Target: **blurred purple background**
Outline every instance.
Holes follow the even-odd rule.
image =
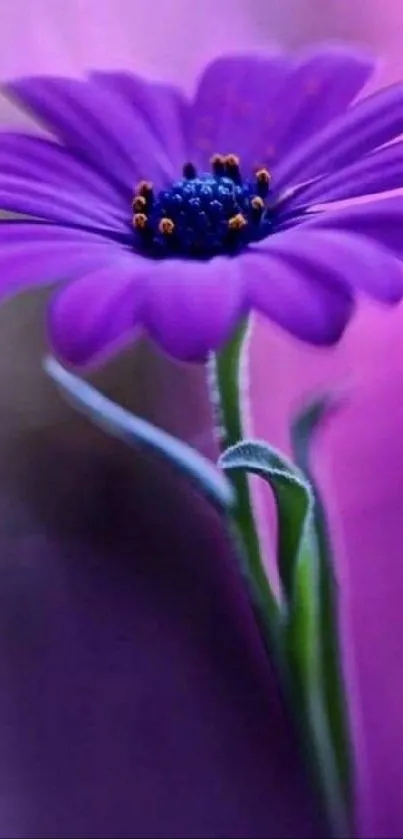
[[[0,592],[0,698],[2,753],[0,760],[0,836],[72,836],[251,837],[324,835],[273,679],[262,658],[259,642],[218,521],[168,471],[128,454],[68,411],[40,370],[43,341],[43,295],[14,300],[0,311]],[[358,818],[360,837],[400,837],[403,832],[403,739],[401,605],[403,599],[401,486],[403,481],[403,311],[389,313],[364,305],[338,348],[327,352],[306,348],[263,323],[257,324],[251,358],[253,420],[258,433],[287,448],[289,419],[296,407],[318,387],[335,385],[348,390],[348,403],[323,431],[316,448],[316,468],[327,502],[340,565],[343,637],[358,759]],[[0,9],[0,60],[2,76],[31,72],[78,72],[87,64],[127,66],[191,79],[203,60],[221,50],[276,43],[286,46],[340,38],[370,46],[384,60],[377,80],[387,81],[403,74],[400,56],[403,10],[396,1],[367,0],[364,13],[361,0],[266,0],[222,1],[153,0],[152,9],[137,0],[69,0],[65,7],[48,0],[30,0],[29,13],[23,0],[3,0]],[[143,347],[113,363],[95,379],[113,396],[206,449],[210,448],[209,414],[203,399],[203,383],[195,371],[162,364]]]

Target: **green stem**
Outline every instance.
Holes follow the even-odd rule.
[[[322,672],[325,702],[338,771],[346,809],[351,814],[353,810],[354,796],[354,764],[350,730],[350,724],[345,686],[340,639],[338,599],[339,592],[335,571],[335,563],[331,547],[326,512],[316,485],[310,462],[310,441],[320,423],[330,409],[328,399],[322,398],[308,406],[297,418],[291,430],[291,437],[295,460],[310,481],[315,497],[314,522],[319,563],[318,572],[318,593]]]
[[[279,628],[281,617],[279,604],[271,589],[261,557],[260,543],[254,517],[249,482],[247,474],[238,472],[231,475],[236,494],[237,504],[233,518],[235,523],[240,550],[243,557],[243,572],[247,577],[251,590],[255,614],[259,616],[259,622],[277,645],[279,641]],[[219,408],[221,412],[225,447],[232,445],[242,439],[243,433],[241,407],[241,399],[243,354],[248,336],[248,322],[244,321],[233,337],[215,359],[215,370],[219,396]],[[267,635],[265,641],[267,646]]]
[[[351,810],[345,796],[343,774],[340,770],[337,750],[326,698],[326,675],[323,658],[321,623],[320,555],[318,551],[316,533],[307,534],[305,546],[300,555],[295,580],[295,588],[287,628],[287,658],[292,681],[292,699],[306,752],[310,757],[313,772],[333,836],[338,839],[349,839],[351,835]]]
[[[268,657],[277,669],[283,696],[290,708],[307,753],[310,757],[314,776],[321,794],[333,836],[339,839],[350,836],[350,801],[348,794],[351,778],[348,772],[348,749],[343,728],[345,708],[341,700],[343,692],[338,680],[340,673],[336,647],[328,648],[331,661],[324,661],[322,633],[326,619],[323,606],[331,608],[325,638],[336,646],[334,593],[329,567],[323,579],[323,530],[318,526],[319,552],[309,553],[297,576],[298,584],[315,591],[315,597],[299,590],[295,592],[298,600],[295,613],[291,602],[281,603],[273,593],[261,556],[260,542],[255,522],[247,471],[234,470],[231,475],[235,490],[237,501],[231,524],[235,528],[241,564],[255,616]],[[248,323],[244,322],[230,341],[215,359],[215,372],[225,447],[233,445],[243,439],[242,415],[243,357],[248,337]],[[330,697],[327,679],[329,675],[337,696]],[[306,611],[307,602],[313,610],[309,615]]]

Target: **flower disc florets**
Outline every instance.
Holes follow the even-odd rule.
[[[133,202],[134,215],[133,220],[138,248],[148,255],[157,258],[179,256],[201,260],[222,254],[229,255],[236,254],[249,243],[267,236],[273,223],[274,210],[270,209],[268,200],[271,180],[270,173],[264,168],[256,170],[253,180],[243,180],[240,172],[239,159],[234,155],[217,155],[211,159],[212,172],[199,175],[191,162],[183,166],[183,177],[171,186],[155,195],[150,183],[143,181],[137,186]]]

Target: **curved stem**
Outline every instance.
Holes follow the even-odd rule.
[[[278,648],[281,617],[280,605],[271,589],[261,557],[260,543],[254,517],[248,476],[239,472],[231,476],[236,494],[237,502],[233,517],[235,524],[237,537],[243,559],[243,571],[248,580],[253,600],[255,613],[259,616],[259,624],[265,628],[267,645],[267,633]],[[222,429],[222,448],[230,446],[242,439],[243,435],[241,405],[244,377],[245,350],[248,339],[249,325],[248,321],[244,321],[230,340],[214,360],[214,372],[216,392],[213,397],[219,411]]]

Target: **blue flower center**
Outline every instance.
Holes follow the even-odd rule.
[[[183,169],[183,177],[170,187],[155,194],[151,183],[143,181],[137,186],[133,200],[133,222],[136,250],[154,258],[178,257],[204,260],[220,254],[235,255],[251,242],[264,238],[272,229],[274,222],[274,211],[270,204],[270,174],[265,168],[257,169],[253,178],[246,180],[242,179],[238,158],[234,155],[216,155],[211,160],[212,172],[198,174],[192,163],[186,164]]]

